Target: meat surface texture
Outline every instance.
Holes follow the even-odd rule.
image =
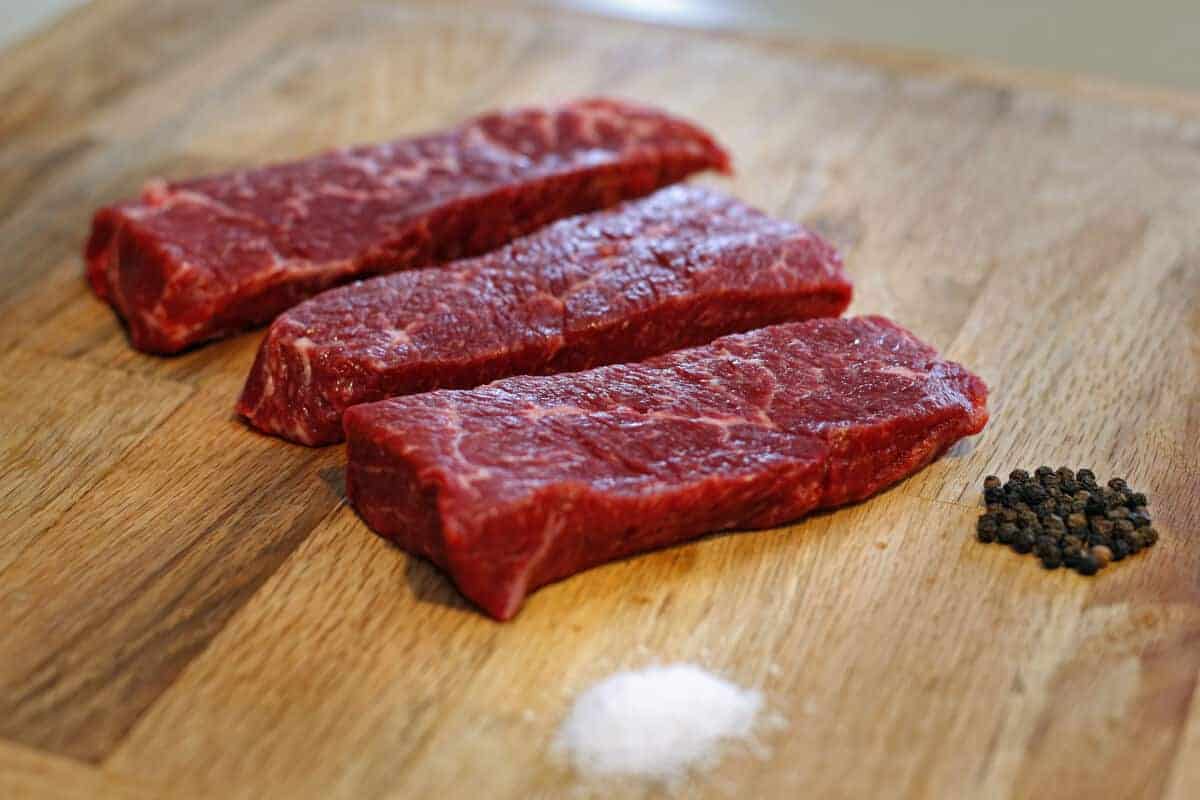
[[[774,220],[734,199],[700,187],[676,186],[614,209],[565,219],[489,254],[443,267],[383,276],[324,293],[277,317],[264,340],[237,409],[259,429],[308,445],[328,444],[342,439],[341,413],[351,405],[440,388],[469,388],[514,374],[548,374],[640,359],[765,325],[840,314],[850,302],[851,289],[834,248],[799,225]]]
[[[704,169],[729,170],[728,155],[702,129],[660,111],[613,100],[591,98],[550,110],[530,109],[485,115],[449,131],[390,143],[334,151],[307,160],[174,183],[151,181],[138,199],[98,210],[85,251],[88,278],[95,292],[125,318],[133,347],[149,352],[174,353],[196,343],[268,322],[283,310],[331,286],[361,276],[419,267],[485,252],[557,219],[644,195]]]
[[[885,318],[820,319],[768,327],[644,361],[555,376],[509,378],[469,391],[438,391],[351,407],[344,416],[349,454],[346,491],[372,529],[446,569],[464,595],[497,619],[512,618],[530,590],[603,562],[725,529],[774,527],[811,511],[858,501],[904,478],[935,459],[960,438],[981,431],[988,417],[984,382]]]

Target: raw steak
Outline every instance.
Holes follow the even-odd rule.
[[[497,619],[511,618],[530,590],[600,563],[722,529],[771,527],[814,510],[860,500],[918,470],[962,437],[979,432],[987,420],[985,383],[883,317],[847,319],[827,318],[758,329],[645,361],[556,376],[508,378],[470,391],[439,391],[351,407],[344,416],[349,448],[347,491],[357,510],[374,530],[446,569],[464,594]]]
[[[256,427],[306,445],[328,444],[342,439],[341,413],[351,405],[440,388],[468,388],[513,374],[553,373],[642,358],[712,340],[718,336],[778,322],[839,315],[850,302],[851,289],[834,248],[796,224],[773,220],[733,199],[700,187],[676,186],[610,210],[566,219],[484,256],[444,267],[383,276],[325,293],[278,316],[264,340],[237,409]]]
[[[140,199],[101,209],[95,216],[85,255],[90,284],[127,322],[133,346],[149,352],[172,353],[196,343],[269,321],[279,312],[324,289],[359,275],[395,271],[482,253],[556,219],[640,196],[704,169],[729,170],[727,155],[703,130],[659,111],[611,100],[593,98],[550,110],[529,109],[483,116],[450,131],[391,143],[336,151],[302,161],[176,183],[150,182]]]

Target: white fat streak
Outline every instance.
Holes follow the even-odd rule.
[[[530,556],[524,569],[511,586],[504,605],[505,616],[511,616],[521,604],[527,593],[530,582],[535,571],[545,558],[566,528],[566,514],[559,512],[552,512],[542,530],[542,537],[537,549]]]
[[[528,407],[521,412],[524,417],[530,421],[535,422],[548,417],[554,417],[580,415],[591,413],[579,406],[571,405],[545,406],[539,406],[533,405]]]
[[[410,183],[418,181],[423,178],[430,171],[430,164],[425,160],[419,160],[408,166],[400,166],[390,169],[384,176],[389,183]]]
[[[261,395],[259,400],[254,406],[250,408],[246,414],[247,418],[255,416],[263,405],[270,398],[274,395],[275,389],[274,375],[269,367],[266,371],[266,377]]]
[[[356,168],[363,173],[371,177],[375,177],[381,175],[381,169],[379,164],[375,159],[364,158],[354,155],[349,152],[345,152],[342,156],[345,163]]]
[[[914,380],[925,380],[926,374],[898,364],[892,364],[886,366],[880,367],[879,371],[886,374],[896,375]]]
[[[186,204],[206,207],[224,216],[258,223],[261,221],[257,217],[235,209],[207,195],[189,190],[172,190],[163,185],[160,192],[156,187],[153,197],[154,205],[133,206],[123,211],[133,219],[140,219],[169,210],[177,205]]]
[[[459,467],[454,477],[462,486],[469,488],[475,482],[487,479],[492,473],[491,469],[473,464],[462,455],[461,444],[467,433],[462,424],[461,416],[456,408],[449,404],[441,404],[440,407],[446,415],[448,426],[453,427],[454,431],[449,447],[453,458]],[[469,465],[475,468],[469,469]]]
[[[255,411],[264,402],[269,398],[273,396],[275,392],[275,388],[274,374],[268,369],[266,380],[265,380],[261,399],[259,404],[255,407]]]
[[[312,374],[310,358],[310,351],[315,347],[315,343],[305,335],[292,341],[292,345],[303,366],[303,381],[304,385],[310,385],[312,381]]]
[[[408,346],[412,344],[412,338],[408,331],[401,329],[390,328],[384,332],[389,339],[391,344],[399,346]]]

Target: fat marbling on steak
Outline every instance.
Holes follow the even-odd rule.
[[[134,347],[164,354],[271,320],[279,312],[331,286],[358,276],[418,267],[487,251],[558,218],[613,205],[711,168],[729,171],[728,157],[708,134],[691,124],[657,110],[612,100],[591,98],[552,109],[529,109],[484,115],[450,131],[395,142],[335,151],[301,161],[174,183],[152,180],[138,200],[119,203],[97,211],[85,252],[90,285],[126,320]]]
[[[775,220],[727,196],[685,184],[612,209],[565,219],[486,255],[442,267],[383,276],[321,294],[278,316],[266,335],[238,405],[238,411],[257,428],[306,445],[328,444],[342,439],[341,413],[351,405],[440,388],[468,388],[510,375],[554,373],[640,359],[768,324],[841,314],[852,294],[834,247],[799,225]]]
[[[369,527],[411,552],[429,558],[448,572],[463,594],[499,620],[512,617],[530,590],[603,562],[729,528],[770,528],[814,510],[861,500],[927,465],[960,438],[981,431],[987,419],[984,381],[882,317],[820,319],[763,328],[644,361],[546,377],[514,377],[468,391],[438,391],[351,407],[344,416],[349,452],[346,491]]]

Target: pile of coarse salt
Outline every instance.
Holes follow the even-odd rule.
[[[764,700],[760,691],[741,688],[691,664],[681,663],[616,673],[585,691],[577,700],[558,734],[557,745],[565,751],[574,769],[587,776],[626,776],[668,782],[682,778],[690,768],[713,762],[720,744],[749,737]]]

